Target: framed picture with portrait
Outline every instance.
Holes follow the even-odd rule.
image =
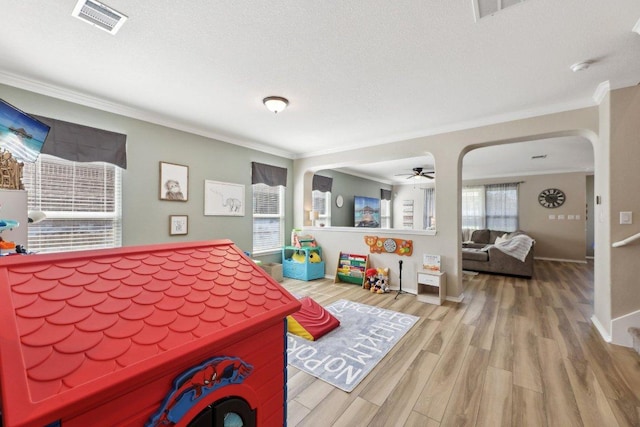
[[[188,215],[170,215],[169,220],[170,218],[169,225],[170,225],[169,230],[170,235],[188,235]]]
[[[188,166],[187,166],[164,162],[160,162],[160,169],[159,196],[160,200],[175,201],[181,201],[186,202],[188,199]]]

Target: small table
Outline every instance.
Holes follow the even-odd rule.
[[[446,275],[444,272],[440,272],[425,270],[419,270],[417,273],[417,294],[416,296],[419,301],[432,304],[441,305],[444,301],[446,297]]]

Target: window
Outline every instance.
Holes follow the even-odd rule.
[[[381,228],[390,229],[392,226],[392,206],[391,202],[392,196],[392,191],[388,189],[380,189],[380,196],[381,200],[380,207],[380,218]]]
[[[285,224],[284,211],[285,188],[282,186],[270,186],[262,183],[252,184],[253,200],[253,253],[262,253],[281,249],[284,244],[284,228]]]
[[[391,200],[381,199],[380,211],[381,227],[387,229],[391,228]]]
[[[435,209],[435,188],[425,188],[425,204],[424,208],[423,229],[430,230],[435,230],[436,226]]]
[[[121,168],[108,163],[82,163],[65,160],[42,153],[35,163],[26,163],[23,172],[23,182],[28,193],[28,210],[43,211],[46,215],[46,220],[28,227],[28,246],[30,251],[46,253],[118,247],[122,245],[121,238],[122,221],[121,206]]]
[[[485,227],[484,187],[485,186],[471,186],[462,188],[462,200],[461,204],[462,208],[462,228],[471,230],[484,229]]]
[[[318,218],[316,222],[327,226],[331,225],[331,191],[324,192],[317,190],[312,190],[312,210],[318,213]]]
[[[487,228],[494,230],[514,231],[518,229],[518,184],[496,184],[494,185],[487,185],[485,188],[486,220]]]
[[[509,183],[507,184],[497,184],[482,186],[476,186],[464,187],[462,190],[462,218],[463,240],[468,240],[473,230],[488,228],[488,229],[506,231],[514,231],[518,229],[518,220],[519,216],[518,207],[518,183]]]

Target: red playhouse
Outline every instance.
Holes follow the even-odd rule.
[[[286,316],[298,310],[301,304],[229,240],[156,245],[49,255],[13,255],[0,257],[0,394],[2,399],[0,426],[195,426],[281,426],[286,424]]]

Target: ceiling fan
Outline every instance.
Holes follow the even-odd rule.
[[[398,174],[394,176],[407,176],[407,179],[410,179],[418,177],[424,177],[430,179],[434,179],[435,171],[431,170],[432,171],[425,171],[424,168],[420,167],[416,167],[412,169],[413,173],[402,174]]]

